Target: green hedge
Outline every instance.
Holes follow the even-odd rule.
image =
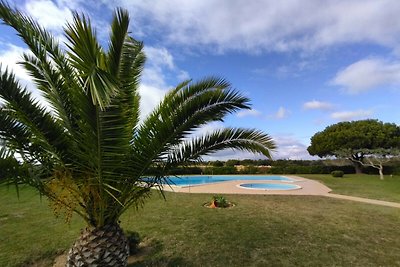
[[[306,166],[302,165],[280,165],[269,168],[264,167],[248,166],[245,167],[239,171],[233,166],[226,166],[218,167],[212,166],[200,168],[201,167],[184,167],[176,168],[170,171],[170,175],[181,175],[198,174],[213,175],[236,174],[331,174],[331,172],[336,170],[341,171],[345,174],[351,174],[355,172],[354,166],[350,165],[342,166],[311,165]],[[384,174],[395,174],[400,175],[400,166],[384,166]],[[378,174],[378,170],[374,168],[370,167],[363,168],[363,173],[370,174]]]
[[[216,175],[233,174],[237,174],[236,168],[233,166],[226,166],[222,167],[207,167],[203,169],[203,174],[212,175]]]

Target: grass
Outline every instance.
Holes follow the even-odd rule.
[[[305,174],[299,176],[316,180],[321,182],[333,190],[333,193],[353,196],[369,198],[396,202],[400,202],[400,176],[392,176],[386,175],[384,180],[379,180],[379,175],[351,174],[345,174],[343,178],[335,178],[330,175],[325,174]]]
[[[224,195],[227,199],[238,204],[234,208],[222,209],[211,209],[203,207],[203,203],[212,199],[210,194],[182,194],[166,193],[166,202],[155,193],[142,210],[136,211],[130,210],[122,217],[122,225],[125,230],[137,231],[148,245],[146,251],[133,266],[400,266],[400,244],[399,209],[321,197],[303,196],[274,196]],[[68,248],[79,234],[79,230],[83,225],[78,218],[73,219],[71,225],[64,224],[62,219],[54,219],[45,199],[41,201],[31,189],[24,188],[18,201],[13,191],[0,186],[0,198],[2,205],[0,212],[0,266],[46,266],[50,266],[55,256]]]
[[[8,188],[3,185],[0,189],[0,200],[1,204],[0,213],[0,266],[20,266],[23,264],[30,267],[34,262],[43,260],[42,265],[50,264],[53,257],[72,244],[76,236],[79,232],[78,229],[84,225],[75,217],[70,226],[65,224],[63,218],[55,218],[50,208],[46,199],[42,199],[30,188],[21,188],[19,200],[13,187]]]

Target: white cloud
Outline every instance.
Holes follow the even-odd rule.
[[[4,46],[8,48],[0,51],[0,62],[3,72],[6,68],[14,73],[16,78],[21,86],[27,88],[31,92],[33,97],[41,102],[42,105],[50,110],[51,110],[46,102],[42,96],[41,91],[37,90],[31,78],[21,64],[18,64],[18,62],[22,61],[22,57],[23,53],[31,54],[30,50],[25,48],[19,47],[12,44],[7,44]]]
[[[153,66],[163,67],[167,67],[168,69],[173,70],[175,67],[174,61],[173,57],[167,49],[163,47],[159,48],[149,46],[145,46],[144,51],[144,52],[146,56],[150,61]]]
[[[142,120],[149,115],[152,110],[158,105],[165,94],[166,94],[167,90],[146,84],[141,84],[139,88],[139,93],[141,97],[140,101],[141,107],[140,115],[141,119]]]
[[[373,113],[371,110],[357,110],[355,111],[347,111],[335,112],[331,114],[331,118],[335,119],[339,121],[349,121],[357,119],[365,119],[370,117]]]
[[[400,2],[396,0],[368,1],[353,0],[343,1],[330,0],[324,1],[316,0],[302,1],[298,0],[282,1],[215,1],[211,0],[195,1],[189,1],[173,0],[169,1],[157,0],[153,1],[123,0],[110,2],[102,0],[110,6],[123,6],[129,9],[134,20],[134,24],[147,31],[157,32],[161,40],[172,43],[193,46],[212,45],[217,51],[232,50],[239,50],[253,53],[264,50],[287,51],[295,49],[306,50],[340,44],[368,42],[393,48],[398,46],[400,35],[400,24],[396,23],[400,9]]]
[[[348,93],[355,94],[363,92],[381,86],[397,84],[396,85],[400,84],[400,62],[390,62],[377,58],[370,58],[361,60],[350,65],[344,69],[338,72],[332,82],[333,85],[337,85],[343,87],[344,91]]]
[[[141,119],[143,120],[157,105],[172,86],[168,84],[166,75],[173,75],[179,80],[183,80],[188,78],[188,73],[185,71],[180,69],[175,65],[173,55],[165,48],[162,47],[158,48],[149,46],[144,48],[147,59],[143,73],[139,92],[141,96]]]
[[[183,70],[180,70],[177,76],[178,80],[181,81],[182,81],[190,79],[190,76],[188,72]]]
[[[266,157],[260,154],[256,154],[251,152],[235,150],[231,149],[227,149],[225,150],[219,151],[204,157],[202,158],[206,161],[214,161],[218,160],[221,161],[226,161],[230,159],[244,160],[245,159],[263,159]]]
[[[161,87],[166,87],[166,73],[174,76],[180,81],[189,79],[189,74],[185,71],[180,69],[175,65],[173,56],[166,48],[162,47],[156,47],[148,46],[144,48],[144,52],[147,58],[145,68],[143,73],[142,80],[145,83],[149,83],[156,86]]]
[[[251,109],[247,110],[242,110],[237,113],[236,116],[240,118],[251,116],[253,117],[257,117],[261,115],[262,113],[259,111],[255,109]]]
[[[39,24],[47,29],[61,31],[63,26],[65,26],[67,21],[72,21],[72,12],[66,7],[57,6],[53,1],[47,0],[30,0],[25,3],[25,9],[28,14],[38,21]]]
[[[306,102],[303,104],[303,108],[307,110],[317,109],[318,110],[331,110],[333,108],[333,104],[326,102],[319,101],[315,100],[311,100],[313,101]]]
[[[283,107],[280,107],[276,113],[268,117],[275,119],[279,119],[278,120],[286,118],[290,113],[291,112]]]
[[[278,119],[282,119],[286,117],[288,113],[288,111],[284,108],[282,107],[281,106],[275,116]]]
[[[30,78],[28,74],[25,70],[18,62],[22,60],[22,54],[25,53],[30,53],[30,50],[16,46],[12,44],[7,44],[7,49],[0,51],[0,61],[2,65],[3,68],[7,67],[9,69],[13,71],[17,78],[21,79],[25,81],[30,81]]]
[[[278,136],[274,136],[274,139],[278,147],[277,151],[273,153],[273,158],[276,159],[311,159],[314,158],[310,156],[307,150],[307,145],[304,144],[298,140],[298,139],[291,135],[280,135]]]

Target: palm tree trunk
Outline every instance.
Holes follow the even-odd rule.
[[[67,267],[90,266],[127,266],[127,260],[129,253],[128,241],[123,231],[118,224],[110,224],[99,228],[85,229],[69,251],[66,265]]]

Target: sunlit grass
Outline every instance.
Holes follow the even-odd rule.
[[[335,178],[330,175],[312,174],[305,174],[300,176],[320,181],[333,190],[332,193],[348,195],[369,198],[389,201],[400,202],[400,176],[395,176],[385,175],[385,180],[380,180],[378,175],[367,175],[363,174],[359,175],[355,174],[345,174],[343,178]]]
[[[203,203],[211,199],[211,195],[203,194],[181,194],[167,193],[165,202],[156,192],[143,209],[138,211],[130,210],[122,219],[123,229],[139,232],[148,247],[145,254],[141,255],[139,261],[129,266],[368,266],[399,266],[400,244],[398,223],[400,218],[400,209],[372,205],[321,197],[295,196],[261,196],[225,195],[227,199],[237,204],[234,208],[222,209],[211,209],[203,207]],[[56,255],[67,250],[79,233],[79,229],[85,226],[75,217],[70,225],[65,225],[62,219],[55,219],[44,198],[42,202],[30,189],[22,189],[20,201],[13,190],[2,187],[0,191],[2,206],[0,214],[0,266],[21,266],[24,262],[27,267],[40,260],[40,266],[50,266]]]

